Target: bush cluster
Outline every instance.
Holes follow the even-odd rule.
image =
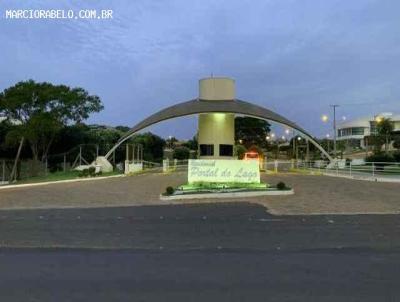
[[[175,191],[175,190],[172,186],[168,186],[166,189],[166,195],[172,195]]]
[[[366,158],[366,162],[389,162],[387,163],[396,162],[400,162],[400,151],[397,151],[391,154],[387,154],[382,152],[371,155]]]
[[[282,182],[278,182],[276,187],[277,187],[278,190],[285,190],[287,188],[285,183],[281,181]]]
[[[91,177],[100,176],[102,173],[102,171],[98,171],[100,172],[96,173],[96,168],[91,166],[91,167],[81,170],[78,175],[80,177]]]

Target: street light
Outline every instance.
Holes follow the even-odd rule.
[[[290,130],[288,129],[286,129],[285,132],[288,136],[290,132]]]
[[[329,117],[325,114],[321,116],[321,120],[324,122],[327,122],[329,118],[327,118]]]
[[[333,108],[333,122],[334,140],[334,156],[335,160],[337,156],[337,144],[336,140],[337,136],[336,123],[336,108],[340,106],[338,104],[334,104],[329,106]]]
[[[295,149],[296,162],[298,161],[299,155],[299,144],[296,144]],[[298,143],[299,142],[300,142],[302,138],[299,136],[297,138]],[[293,139],[294,143],[296,141],[294,137]]]
[[[329,137],[330,139],[330,134],[326,134],[327,142],[328,151],[327,149],[329,155],[330,152],[330,142]]]
[[[171,150],[172,148],[172,137],[173,136],[169,135],[169,146]]]

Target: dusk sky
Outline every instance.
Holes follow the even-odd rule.
[[[14,1],[0,0],[0,91],[22,80],[30,79],[82,87],[101,97],[105,107],[104,111],[91,117],[89,123],[132,126],[149,115],[167,106],[198,97],[198,79],[211,75],[233,77],[236,81],[237,97],[266,107],[294,121],[314,135],[322,136],[329,132],[329,126],[321,122],[321,114],[331,114],[330,104],[340,104],[338,120],[345,116],[349,119],[381,112],[400,112],[400,1],[369,1],[365,0],[319,1],[205,1],[138,1]],[[113,20],[82,20],[5,19],[6,9],[70,9],[78,11],[82,9],[113,9]],[[196,131],[196,118],[186,118],[160,124],[151,130],[164,136],[173,135],[179,138],[190,138]]]

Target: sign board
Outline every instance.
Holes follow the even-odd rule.
[[[260,183],[259,160],[229,160],[193,159],[189,160],[188,173],[188,183],[201,182],[205,182],[230,183],[234,182],[241,183]]]

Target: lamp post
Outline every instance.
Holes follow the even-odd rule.
[[[334,104],[329,106],[333,108],[333,126],[334,138],[333,136],[334,144],[334,158],[338,157],[337,156],[337,139],[336,122],[336,108],[340,106],[338,104]],[[329,119],[327,115],[325,114],[323,115],[322,115],[321,119],[324,123],[328,122]]]
[[[337,135],[336,130],[336,108],[340,106],[336,104],[332,104],[334,105],[330,105],[333,109],[333,122],[334,138],[334,156],[335,160],[337,156],[337,146],[336,139]]]
[[[296,148],[296,142],[295,131],[293,128],[292,133],[292,137],[293,149],[292,153],[293,151],[293,156],[291,157],[295,158]]]
[[[167,138],[169,138],[169,148],[172,149],[172,136],[171,135]]]
[[[329,150],[327,150],[329,154],[330,150],[330,139],[329,141],[330,135],[328,134],[326,134],[327,142],[327,148]]]
[[[298,155],[299,151],[299,145],[297,142],[296,147],[296,161],[298,161],[298,157],[299,153]],[[298,142],[300,142],[301,141],[301,137],[299,137],[301,136],[297,137]]]

